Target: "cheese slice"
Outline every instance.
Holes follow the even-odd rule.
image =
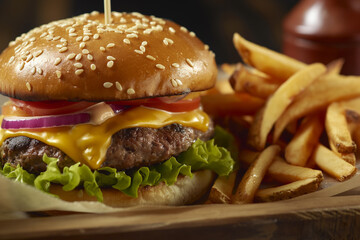
[[[38,129],[28,129],[14,130],[0,129],[0,145],[6,139],[10,137],[23,136],[36,139],[42,142],[55,147],[61,150],[76,162],[84,163],[93,169],[98,169],[105,160],[106,153],[111,143],[111,139],[113,134],[122,129],[138,127],[160,128],[173,123],[178,123],[188,127],[192,127],[205,132],[208,128],[209,124],[209,118],[206,113],[199,109],[188,112],[176,113],[172,113],[160,110],[140,106],[140,107],[133,108],[106,120],[106,121],[99,125],[87,124],[81,124],[72,126]]]

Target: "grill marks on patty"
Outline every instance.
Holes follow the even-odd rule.
[[[120,130],[112,136],[112,142],[107,152],[105,160],[101,167],[107,166],[122,170],[146,166],[162,162],[187,150],[198,138],[205,141],[210,139],[213,135],[214,129],[211,123],[208,130],[206,133],[190,127],[185,127],[179,124],[172,124],[158,129],[150,128],[131,128]],[[50,157],[54,157],[59,159],[58,166],[61,168],[75,164],[65,153],[55,147],[46,144],[40,141],[23,136],[7,138],[0,148],[0,160],[2,165],[7,162],[14,166],[20,165],[26,170],[31,173],[38,174],[46,170],[46,165],[42,160],[43,153]]]

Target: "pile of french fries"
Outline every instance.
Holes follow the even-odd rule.
[[[343,64],[343,60],[336,60],[326,66],[320,63],[306,64],[284,55],[255,44],[244,39],[239,34],[235,33],[233,38],[234,44],[244,63],[231,64],[224,64],[221,69],[229,75],[229,80],[219,81],[215,88],[202,97],[203,107],[218,123],[232,132],[237,140],[239,148],[239,161],[240,169],[227,177],[218,177],[211,189],[208,202],[215,203],[229,203],[242,204],[246,203],[274,201],[292,198],[318,190],[320,184],[323,180],[325,174],[339,181],[344,181],[354,175],[357,170],[356,166],[357,148],[360,144],[360,76],[342,76],[340,72]]]

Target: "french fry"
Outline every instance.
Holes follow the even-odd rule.
[[[319,187],[320,182],[315,178],[307,178],[309,179],[300,180],[284,185],[277,187],[267,188],[258,190],[255,195],[255,199],[254,197],[255,202],[269,202],[283,200],[292,198],[316,191]]]
[[[335,178],[339,181],[343,181],[354,175],[356,172],[356,167],[347,162],[342,159],[329,149],[324,146],[320,144],[319,143],[317,147],[316,147],[312,156],[318,167],[327,173],[331,176]]]
[[[314,82],[300,94],[296,97],[290,106],[288,107],[275,124],[274,139],[277,140],[280,136],[282,132],[288,124],[310,113],[326,108],[331,102],[360,97],[360,77],[354,76],[326,75],[322,75],[318,80]]]
[[[340,74],[342,68],[344,64],[344,59],[338,59],[333,61],[328,64],[327,63],[328,74],[332,74],[336,75]]]
[[[235,183],[237,172],[235,171],[228,176],[219,176],[215,181],[210,191],[209,198],[210,202],[215,203],[231,203],[231,199],[232,193]]]
[[[329,140],[330,149],[337,155],[344,160],[352,165],[354,165],[355,167],[356,162],[356,158],[355,153],[340,153],[337,148],[336,145],[335,147],[333,141],[331,141]]]
[[[253,148],[259,151],[263,149],[262,148],[260,144],[260,128],[263,117],[264,112],[265,108],[261,108],[261,109],[257,111],[254,117],[254,119],[250,127],[248,135],[247,144]]]
[[[301,166],[305,166],[313,150],[316,146],[319,140],[319,138],[323,130],[323,119],[322,114],[316,114],[308,116],[304,119],[298,130],[294,136],[288,144],[285,149],[285,158],[287,162],[294,165]]]
[[[234,64],[224,63],[220,65],[221,70],[225,72],[226,74],[230,76],[230,75],[234,74],[233,73],[236,69],[238,64]]]
[[[232,199],[232,203],[241,204],[248,203],[252,202],[255,194],[260,185],[262,180],[275,157],[280,151],[280,147],[276,145],[272,145],[267,147],[250,166],[244,175],[237,189],[235,194]]]
[[[252,71],[248,68],[243,65],[239,64],[238,67],[231,76],[229,81],[233,89],[237,92],[246,92],[254,96],[266,99],[268,97],[276,91],[280,84],[278,83],[274,83],[269,81],[269,76],[258,71]]]
[[[283,82],[295,73],[300,70],[306,66],[306,64],[294,59],[289,57],[266,48],[253,43],[246,40],[237,33],[235,33],[233,37],[233,42],[235,47],[245,63],[256,68],[257,69]]]
[[[267,174],[272,178],[277,181],[281,183],[288,183],[310,178],[316,178],[320,183],[323,179],[323,175],[321,171],[313,169],[307,167],[295,166],[285,162],[286,161],[277,155],[274,160],[268,169]],[[244,149],[239,152],[239,161],[247,165],[251,165],[253,161],[257,158],[260,153],[245,149]]]
[[[277,156],[271,165],[268,170],[268,175],[274,179],[281,183],[289,183],[301,180],[310,178],[314,178],[318,180],[320,183],[323,179],[323,175],[321,171],[305,167],[291,165],[286,162],[282,158]]]
[[[328,106],[326,114],[325,122],[325,126],[328,137],[331,144],[332,149],[335,149],[336,152],[347,154],[356,152],[356,144],[352,140],[351,135],[349,131],[347,126],[347,122],[344,110],[340,103],[334,102]]]
[[[304,68],[293,75],[284,83],[278,88],[271,98],[269,98],[266,104],[264,113],[260,129],[260,149],[264,148],[266,141],[268,135],[272,128],[274,124],[281,115],[285,110],[291,103],[295,96],[297,95],[304,89],[323,74],[325,73],[326,69],[324,65],[319,63],[315,63]]]
[[[253,114],[264,105],[264,100],[251,96],[247,94],[228,94],[214,93],[207,95],[201,96],[201,101],[205,112],[209,114],[215,116],[236,115],[240,115]]]

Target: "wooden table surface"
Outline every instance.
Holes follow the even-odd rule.
[[[200,205],[176,207],[160,207],[131,209],[116,213],[92,214],[77,214],[41,217],[33,217],[28,219],[0,221],[0,239],[121,239],[191,239],[319,239],[360,239],[360,196],[342,196],[335,197],[308,199],[297,201],[288,201],[242,205]]]

